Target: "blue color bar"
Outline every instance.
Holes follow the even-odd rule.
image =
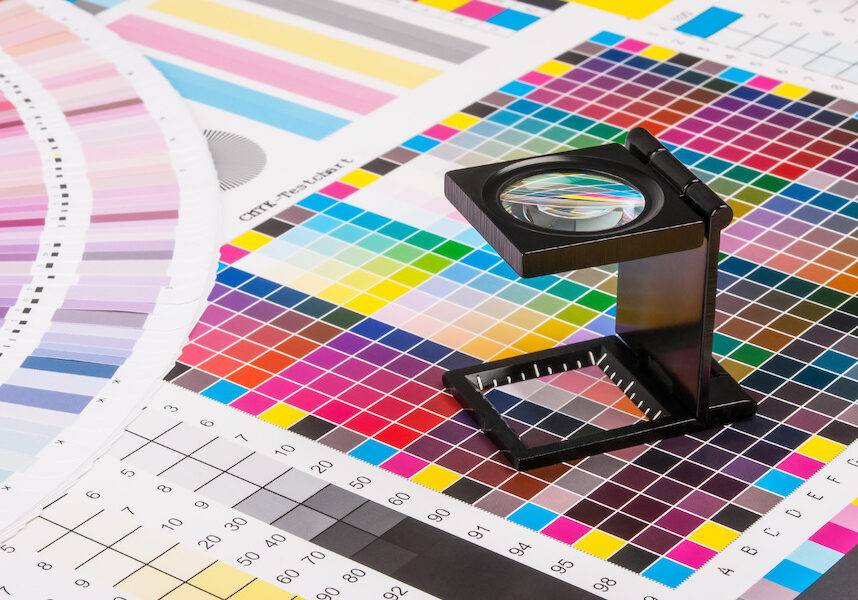
[[[0,402],[15,404],[75,414],[80,414],[90,401],[91,397],[75,394],[25,387],[9,384],[2,384],[0,388]]]
[[[706,38],[726,27],[744,15],[717,7],[711,7],[676,29],[681,32],[699,37]]]
[[[348,120],[297,104],[163,61],[148,57],[150,61],[168,80],[183,97],[287,131],[314,140],[321,140],[349,123]]]

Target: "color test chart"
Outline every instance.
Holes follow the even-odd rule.
[[[791,9],[787,19],[774,2],[763,3],[751,11],[739,3],[727,1],[707,9],[689,19],[687,15],[695,13],[698,2],[675,2],[659,14],[665,26],[675,27],[680,32],[705,39],[714,44],[773,59],[817,73],[828,75],[853,84],[858,82],[858,36],[854,32],[855,23],[829,19],[802,8]]]
[[[4,534],[38,509],[50,493],[79,473],[108,442],[156,384],[197,315],[214,269],[210,254],[217,240],[214,172],[201,135],[188,120],[183,104],[146,62],[89,17],[60,2],[51,16],[25,2],[6,0],[0,6],[0,92],[4,96],[0,142],[5,165],[15,169],[3,178],[2,277],[4,313],[0,359],[0,481],[3,495],[0,530]]]
[[[739,83],[728,66],[604,32],[480,100],[236,240],[222,251],[224,260],[235,266],[222,270],[209,307],[171,378],[179,385],[257,415],[618,564],[670,587],[681,583],[855,439],[851,402],[856,392],[854,329],[855,253],[849,234],[854,230],[856,104],[762,76],[742,75]],[[518,281],[426,184],[452,165],[463,166],[621,139],[624,129],[642,123],[676,148],[678,156],[728,199],[740,220],[726,231],[716,346],[723,364],[760,399],[760,414],[751,421],[717,431],[586,459],[576,464],[518,474],[497,461],[496,452],[451,399],[438,391],[438,377],[445,368],[603,333],[612,325],[612,274],[599,270],[578,271],[567,279],[549,277]],[[525,401],[504,406],[507,415],[530,429],[553,416]],[[555,411],[582,423],[599,407],[598,397]],[[388,202],[391,197],[408,198],[411,204]]]

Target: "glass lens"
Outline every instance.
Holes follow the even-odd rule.
[[[518,219],[536,226],[557,231],[574,232],[589,232],[609,230],[629,223],[641,215],[645,206],[645,198],[638,190],[622,182],[601,175],[570,172],[547,172],[527,177],[513,182],[501,192],[500,201],[505,210]]]

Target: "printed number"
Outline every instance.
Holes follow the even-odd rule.
[[[616,581],[607,577],[603,577],[599,582],[594,584],[594,587],[597,591],[606,592],[610,590],[610,588],[616,585]]]
[[[334,597],[339,595],[340,591],[336,588],[332,587],[326,587],[323,591],[317,594],[316,597],[319,600],[330,600]]]
[[[515,556],[522,556],[526,553],[524,552],[532,547],[531,546],[522,542],[518,542],[518,545],[510,548],[508,550],[509,553]]]
[[[342,576],[344,580],[350,583],[354,583],[366,575],[366,572],[358,568],[353,568]]]
[[[236,559],[237,563],[243,566],[250,566],[252,563],[260,558],[260,555],[254,552],[247,552],[241,556]]]
[[[282,444],[279,449],[275,450],[275,454],[287,455],[295,451],[295,447],[288,444]]]
[[[449,517],[451,513],[445,509],[440,508],[426,516],[428,520],[436,522],[440,522],[444,520],[444,518]]]
[[[166,523],[162,523],[161,527],[164,529],[175,530],[175,528],[181,526],[183,523],[183,521],[177,518],[169,518]]]
[[[128,506],[126,506],[122,508],[120,512],[127,512],[132,515],[134,515],[135,514],[133,510]]]
[[[490,532],[490,530],[482,526],[478,525],[476,528],[467,532],[468,536],[475,539],[482,539],[484,536],[484,534]]]
[[[0,586],[0,592],[6,593],[4,595],[11,596],[11,592],[4,586]]]
[[[44,571],[47,571],[52,569],[52,564],[42,561],[37,563],[37,567]]]
[[[399,586],[395,586],[391,588],[389,592],[384,593],[382,597],[386,600],[398,600],[407,594],[407,590]]]
[[[232,531],[238,531],[240,528],[248,523],[247,520],[241,517],[235,517],[230,521],[224,524],[224,528],[226,528]]]
[[[203,547],[208,550],[211,550],[217,543],[221,542],[221,538],[219,536],[213,535],[208,535],[203,539],[198,541],[198,545]]]
[[[280,534],[272,534],[269,538],[265,540],[266,545],[270,548],[278,545],[278,543],[286,543],[286,537]]]
[[[209,504],[205,501],[199,500],[194,503],[194,506],[202,509],[206,509],[209,508]]]
[[[333,467],[333,465],[330,461],[324,460],[320,460],[315,464],[310,467],[310,471],[315,471],[321,474],[327,471],[328,469]]]
[[[171,487],[163,484],[159,485],[158,485],[156,489],[164,493],[169,493],[173,490],[172,489]]]
[[[124,476],[129,477],[134,477],[136,473],[132,470],[128,469],[123,469],[119,472]]]
[[[550,567],[551,571],[558,573],[564,574],[575,565],[573,562],[568,560],[560,559],[558,562]]]
[[[199,424],[205,427],[212,427],[214,424],[214,422],[210,420],[206,419],[202,419]]]
[[[75,585],[79,587],[86,588],[90,587],[90,583],[87,580],[83,579],[77,579],[74,583],[75,583]]]
[[[86,495],[87,498],[94,499],[99,499],[101,496],[101,494],[97,492],[93,491],[87,491],[85,495]]]
[[[166,412],[174,413],[178,411],[179,409],[178,407],[171,405],[164,405],[163,408]]]
[[[300,576],[299,572],[293,569],[287,569],[281,574],[276,577],[277,581],[284,584],[288,584]]]
[[[0,550],[4,553],[10,554],[15,552],[16,550],[14,546],[3,544],[4,545],[0,545]]]
[[[410,495],[404,492],[398,492],[393,496],[388,499],[388,502],[392,505],[397,506],[401,506],[403,503],[411,498]]]
[[[367,477],[363,476],[358,476],[355,480],[349,482],[349,486],[355,489],[362,489],[371,483],[371,479]]]
[[[315,565],[317,561],[323,560],[326,556],[323,552],[319,551],[313,551],[301,558],[301,561],[308,561],[311,565]]]

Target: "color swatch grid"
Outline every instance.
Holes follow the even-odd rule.
[[[631,425],[647,418],[636,404],[596,365],[519,382],[504,383],[484,392],[484,396],[500,414],[509,427],[515,432],[526,446],[532,447],[545,445],[566,439],[574,439],[598,432]],[[486,387],[491,387],[493,382],[486,382]]]
[[[368,501],[353,489],[330,484],[307,471],[289,467],[259,452],[254,452],[228,439],[217,437],[194,423],[180,422],[167,415],[145,414],[126,428],[127,433],[117,441],[111,454],[136,471],[156,474],[171,485],[182,486],[249,517],[263,522],[427,593],[446,599],[471,598],[470,590],[479,589],[486,595],[540,593],[551,595],[564,593],[567,585],[562,582],[395,510],[393,504]],[[469,587],[450,583],[469,580]]]
[[[170,379],[178,384],[342,450],[675,587],[858,436],[855,326],[858,322],[854,241],[850,236],[857,224],[856,104],[617,35],[602,33],[493,93],[223,247],[223,259],[265,275],[260,278],[234,267],[223,268],[209,306]],[[452,213],[450,206],[418,186],[451,166],[474,164],[620,140],[626,128],[641,124],[660,135],[701,178],[727,197],[739,220],[724,234],[724,250],[735,255],[722,260],[716,349],[724,364],[760,401],[759,416],[728,428],[665,441],[527,473],[515,473],[449,396],[438,390],[441,371],[473,360],[545,347],[612,329],[612,295],[570,280],[551,277],[519,281]],[[529,310],[530,327],[555,332],[555,338],[523,329],[494,342],[490,328],[517,310]],[[459,329],[447,345],[438,341],[438,323],[480,318],[473,307],[489,302],[483,330]],[[443,302],[444,312],[429,335],[412,316]],[[390,218],[409,212],[426,230]],[[537,297],[537,306],[519,307]]]
[[[837,514],[804,542],[795,550],[741,596],[740,600],[793,600],[806,590],[837,562],[858,544],[858,498]]]
[[[525,11],[507,7],[489,1],[479,0],[408,0],[418,4],[428,6],[506,29],[514,31],[520,30],[538,20],[539,16]],[[518,0],[511,5],[519,4],[523,6],[554,10],[561,7],[565,4],[564,0]]]
[[[715,44],[774,59],[818,73],[823,74],[852,83],[858,83],[858,36],[845,29],[841,31],[827,31],[815,29],[822,26],[817,19],[803,20],[797,19],[786,22],[779,22],[768,15],[744,14],[713,6],[677,28],[681,32],[704,38]]]
[[[20,0],[0,1],[0,88],[5,91],[0,136],[4,164],[15,167],[2,174],[4,220],[0,233],[5,260],[0,265],[0,283],[4,290],[3,345],[0,360],[0,476],[7,492],[0,513],[0,533],[31,512],[98,451],[158,381],[201,306],[208,278],[213,278],[216,212],[209,201],[216,192],[214,171],[202,141],[178,97],[141,57],[117,51],[118,39],[87,17],[62,3],[40,9]],[[72,24],[81,27],[77,35],[69,31]],[[126,74],[142,66],[133,80]]]
[[[303,0],[285,3],[263,0],[240,4],[231,2],[158,0],[108,25],[127,40],[139,45],[149,54],[152,62],[185,98],[309,139],[319,141],[364,115],[373,112],[403,94],[422,85],[488,48],[485,44],[448,32],[430,20],[425,25],[384,14],[384,5],[357,5],[330,0]],[[459,2],[458,11],[510,31],[519,30],[539,19],[538,15],[481,2]],[[528,11],[548,14],[545,10],[530,5]]]
[[[14,539],[14,545],[35,550],[40,560],[52,568],[53,564],[70,565],[81,578],[78,582],[101,582],[141,600],[256,600],[263,598],[274,600],[294,600],[297,596],[220,561],[216,561],[190,547],[175,542],[155,531],[141,527],[125,516],[82,504],[80,500],[64,496],[51,504]]]

